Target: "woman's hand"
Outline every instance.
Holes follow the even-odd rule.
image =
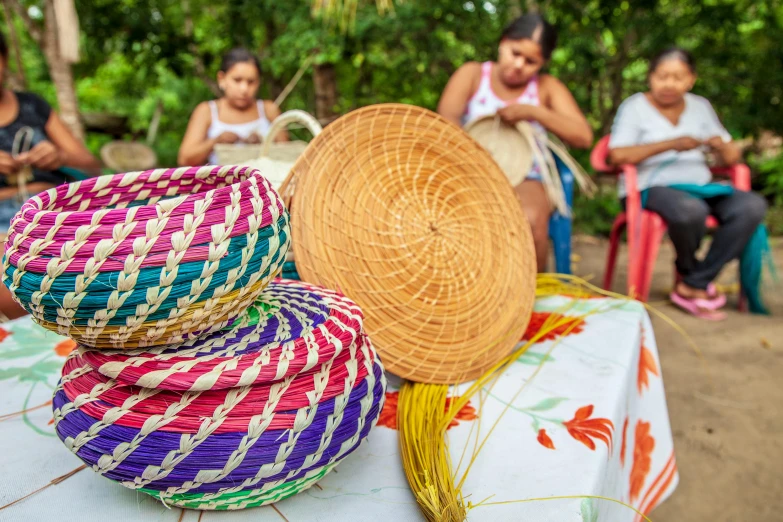
[[[0,150],[0,173],[6,175],[14,175],[21,169],[22,165],[14,158],[8,153]]]
[[[49,141],[41,141],[28,152],[20,154],[16,159],[23,164],[32,166],[39,169],[47,171],[53,171],[64,165],[65,156],[61,150]]]
[[[498,110],[497,113],[504,122],[512,125],[520,121],[527,120],[536,120],[535,114],[538,107],[527,104],[512,104]]]
[[[236,143],[241,140],[239,136],[231,132],[224,132],[216,138],[215,143],[226,144],[231,144]]]
[[[673,140],[671,149],[675,150],[679,152],[687,151],[695,149],[701,146],[702,142],[692,137],[684,136]]]
[[[249,135],[244,141],[244,143],[249,144],[260,144],[261,142],[261,138],[258,134],[254,132]]]

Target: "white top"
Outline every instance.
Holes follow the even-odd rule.
[[[211,122],[207,132],[207,138],[210,139],[216,138],[225,132],[231,132],[243,139],[247,139],[251,134],[255,133],[265,138],[270,130],[271,123],[266,116],[263,100],[257,100],[257,107],[259,118],[248,122],[235,124],[226,123],[219,120],[217,102],[214,100],[208,102],[211,113]],[[209,155],[209,164],[217,164],[217,157],[214,152]]]
[[[482,64],[481,78],[479,86],[468,102],[465,113],[463,117],[463,125],[481,117],[496,114],[498,110],[512,104],[524,104],[537,106],[540,105],[538,83],[538,77],[535,77],[529,81],[524,91],[518,98],[510,100],[502,100],[493,90],[491,84],[491,73],[493,62],[488,61]]]
[[[637,93],[624,101],[619,108],[612,127],[609,149],[655,143],[682,137],[692,137],[699,140],[707,140],[716,136],[720,137],[725,141],[730,141],[731,137],[721,123],[708,100],[702,97],[688,93],[685,96],[685,108],[677,124],[673,124],[653,106],[643,93]],[[688,151],[679,152],[672,150],[650,157],[637,165],[638,173],[638,187],[640,191],[655,186],[667,186],[677,184],[692,184],[703,185],[709,183],[712,177],[702,147]],[[626,197],[625,180],[621,178],[618,189],[620,197]]]

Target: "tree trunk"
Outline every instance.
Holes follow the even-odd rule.
[[[53,0],[46,0],[44,14],[44,30],[42,46],[49,69],[50,76],[54,84],[59,107],[59,116],[70,129],[78,140],[83,142],[85,137],[83,124],[80,119],[72,72],[71,65],[60,57],[57,35],[57,28]]]
[[[335,68],[333,64],[319,64],[314,67],[314,82],[316,113],[316,118],[320,121],[330,122],[337,116],[335,109],[337,102],[337,92]]]
[[[14,23],[13,14],[8,4],[8,0],[2,0],[3,13],[8,29],[11,53],[14,59],[16,71],[8,76],[9,81],[13,89],[19,91],[26,90],[26,82],[21,57],[21,51],[18,37]]]

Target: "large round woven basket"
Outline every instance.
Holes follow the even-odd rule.
[[[337,120],[316,137],[291,171],[297,182],[292,208],[293,239],[298,271],[303,280],[342,291],[359,305],[365,313],[367,330],[389,371],[417,382],[454,383],[476,378],[508,354],[521,337],[531,315],[535,291],[535,260],[530,227],[506,177],[485,149],[458,128],[432,112],[412,106],[391,104],[365,107]]]
[[[81,348],[67,360],[53,402],[56,432],[67,448],[96,472],[127,487],[155,496],[169,506],[206,510],[240,509],[276,502],[311,487],[360,445],[377,421],[383,405],[386,382],[382,365],[362,327],[362,313],[354,303],[335,292],[287,281],[273,281],[252,308],[229,330],[208,335],[183,347],[160,347],[131,353],[98,351]]]
[[[17,300],[39,324],[90,347],[122,349],[183,342],[200,334],[221,329],[246,309],[280,269],[290,244],[288,214],[276,192],[257,171],[244,167],[196,167],[140,172],[101,177],[54,188],[30,199],[11,222],[4,260],[3,281]]]

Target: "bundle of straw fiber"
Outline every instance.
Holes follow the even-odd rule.
[[[95,178],[54,188],[30,199],[11,222],[4,260],[3,281],[18,302],[43,326],[89,347],[125,349],[183,342],[198,335],[222,329],[249,306],[281,268],[290,243],[288,213],[274,189],[257,171],[241,166],[164,169]]]
[[[570,216],[570,209],[567,204],[555,158],[556,156],[569,168],[582,191],[588,195],[592,195],[596,188],[585,171],[569,154],[566,147],[555,136],[539,133],[529,122],[521,121],[513,125],[506,124],[498,116],[490,115],[476,119],[465,126],[465,130],[483,146],[487,149],[506,175],[512,186],[519,187],[535,164],[541,175],[541,179],[551,204],[564,216]]]
[[[178,347],[159,347],[131,352],[80,349],[67,360],[53,402],[56,431],[66,447],[98,473],[125,486],[152,495],[170,506],[210,510],[239,509],[273,503],[311,487],[357,447],[375,424],[382,408],[386,384],[383,368],[364,330],[362,312],[353,302],[337,293],[289,281],[273,281],[254,305],[227,331],[214,333]]]
[[[292,206],[293,237],[297,268],[303,280],[339,290],[357,302],[367,316],[367,328],[389,371],[418,382],[451,384],[474,379],[505,357],[522,335],[531,315],[535,288],[535,264],[530,227],[505,176],[486,151],[460,129],[430,111],[412,106],[390,104],[365,107],[337,120],[316,137],[291,171],[297,184]]]

